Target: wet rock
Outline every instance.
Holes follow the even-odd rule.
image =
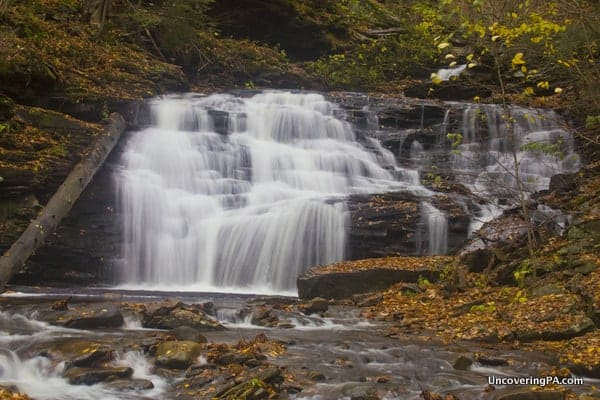
[[[179,326],[169,331],[169,335],[174,337],[175,339],[185,341],[191,341],[199,343],[206,343],[207,341],[206,337],[201,334],[198,329],[193,328],[188,326]]]
[[[167,300],[147,306],[143,314],[142,325],[147,328],[168,329],[174,329],[181,326],[187,326],[201,331],[212,330],[221,330],[225,328],[215,319],[207,315],[202,305],[187,305],[182,302],[175,299],[167,299]]]
[[[343,395],[353,400],[379,400],[380,398],[377,394],[376,390],[373,386],[357,383],[345,384],[341,391]]]
[[[58,300],[53,303],[51,307],[52,310],[57,311],[65,311],[69,310],[68,303],[71,299],[71,297],[68,297],[70,298]]]
[[[516,389],[510,389],[494,390],[492,398],[494,400],[564,400],[566,395],[565,390],[534,390],[526,388],[520,388]]]
[[[459,257],[462,263],[468,268],[470,272],[481,272],[494,266],[500,261],[504,261],[508,258],[507,253],[513,250],[522,248],[526,241],[527,233],[527,225],[518,214],[518,210],[509,210],[500,217],[484,224],[482,228],[477,232],[476,236],[467,243],[459,252]]]
[[[251,321],[252,324],[262,326],[272,326],[276,325],[279,319],[273,312],[272,308],[265,305],[261,305],[256,307],[252,310]]]
[[[198,375],[199,376],[194,376],[183,381],[183,384],[179,386],[188,391],[203,388],[210,384],[215,380],[213,374],[208,374],[208,376]]]
[[[308,378],[313,381],[324,381],[326,380],[326,376],[322,373],[317,371],[310,371],[308,374]]]
[[[52,310],[48,311],[43,311],[39,314],[41,319],[55,325],[61,325],[69,328],[78,329],[118,328],[122,326],[124,322],[123,316],[118,308],[111,304],[100,303],[96,304],[80,304],[73,306],[69,310],[57,311]]]
[[[600,364],[591,365],[573,364],[568,367],[573,373],[577,375],[586,376],[591,378],[600,379]]]
[[[289,321],[280,321],[276,326],[277,328],[282,329],[291,329],[295,328],[295,324],[294,324]]]
[[[147,353],[151,355],[155,355],[156,354],[156,350],[158,346],[162,341],[162,339],[158,337],[147,337],[142,340],[140,344],[141,348]]]
[[[363,299],[357,303],[358,308],[359,307],[370,307],[375,305],[381,302],[384,296],[380,293],[375,293]]]
[[[200,374],[208,370],[216,369],[217,365],[213,363],[205,363],[203,364],[194,364],[189,366],[185,374],[186,378],[190,378]]]
[[[92,385],[97,383],[119,379],[125,379],[130,378],[133,374],[133,369],[129,367],[99,368],[84,368],[76,367],[68,370],[63,373],[63,376],[68,380],[70,384],[85,385]]]
[[[200,354],[202,346],[195,342],[189,341],[167,341],[159,344],[156,350],[156,365],[171,369],[185,369],[194,363]]]
[[[256,358],[252,358],[244,362],[244,365],[248,366],[246,367],[254,368],[260,366],[265,365],[266,361],[266,358],[260,357]]]
[[[577,180],[578,176],[574,173],[569,174],[559,174],[553,175],[550,179],[549,190],[555,192],[568,192],[576,189],[578,184]]]
[[[65,370],[75,367],[98,367],[101,363],[109,361],[113,359],[114,351],[104,348],[91,348],[90,351],[85,352],[82,354],[67,362],[65,366]]]
[[[222,388],[217,392],[215,397],[222,398],[241,398],[249,400],[255,399],[253,400],[263,399],[269,397],[269,392],[266,386],[270,386],[273,390],[273,386],[282,383],[284,379],[278,367],[270,366],[263,370],[258,369],[258,368],[248,371],[248,375],[253,377],[238,384],[233,385],[229,384]]]
[[[220,365],[239,364],[244,364],[248,361],[252,359],[252,356],[248,354],[242,354],[235,352],[228,352],[218,356],[215,360],[215,363]]]
[[[473,363],[473,361],[471,358],[464,356],[459,356],[455,361],[453,364],[453,368],[457,370],[468,370]]]
[[[317,313],[321,314],[328,310],[329,304],[327,300],[321,297],[316,297],[311,300],[305,303],[298,305],[298,309],[303,313],[307,315],[311,314],[315,314]]]
[[[507,359],[499,357],[496,357],[484,355],[477,355],[476,360],[478,362],[483,365],[490,366],[507,366],[509,363]]]
[[[153,389],[154,385],[152,381],[145,379],[134,379],[122,380],[120,379],[107,383],[107,386],[118,391],[141,391]]]

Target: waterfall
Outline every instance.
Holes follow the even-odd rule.
[[[347,217],[344,201],[348,194],[377,192],[402,188],[415,184],[394,181],[395,161],[393,155],[373,139],[367,149],[358,143],[349,124],[336,116],[343,116],[343,111],[317,94],[296,94],[280,92],[266,92],[250,98],[243,98],[226,95],[170,97],[154,100],[151,105],[152,126],[134,134],[124,150],[122,169],[117,176],[119,198],[123,216],[124,250],[120,281],[128,285],[145,285],[157,288],[196,290],[231,290],[274,293],[294,291],[296,277],[308,267],[343,260],[346,243]]]
[[[349,195],[407,190],[420,204],[421,220],[425,229],[418,241],[428,244],[414,251],[441,255],[448,251],[450,215],[433,206],[432,193],[421,184],[420,171],[438,171],[487,201],[471,218],[471,233],[510,204],[516,189],[513,154],[517,156],[521,184],[527,192],[546,189],[553,174],[575,171],[580,161],[573,151],[573,139],[554,112],[492,105],[449,103],[436,128],[390,132],[402,143],[392,142],[384,146],[376,137],[382,138],[387,133],[378,130],[377,114],[362,107],[358,115],[367,115],[366,129],[356,133],[348,122],[345,109],[313,93],[264,92],[250,97],[219,94],[208,96],[191,95],[161,97],[150,102],[150,126],[132,134],[122,154],[122,167],[116,176],[123,233],[123,258],[118,280],[127,287],[173,290],[250,292],[255,293],[295,293],[297,276],[309,267],[343,260],[349,243],[350,212],[346,203]],[[561,155],[540,148],[526,149],[527,143],[560,144]],[[447,133],[460,133],[460,139],[448,140]],[[420,123],[424,125],[426,107],[421,107]],[[468,214],[467,202],[457,199]],[[408,159],[402,159],[403,145]]]
[[[561,173],[575,171],[580,167],[579,156],[573,152],[573,135],[566,129],[564,121],[551,110],[540,110],[511,106],[506,110],[498,105],[469,105],[462,110],[462,119],[459,130],[462,135],[462,142],[451,157],[450,168],[461,183],[465,184],[476,193],[497,198],[514,198],[517,187],[515,163],[514,156],[516,155],[521,184],[528,193],[548,189],[551,176]],[[529,143],[538,145],[529,148]]]
[[[421,204],[423,217],[427,233],[427,252],[431,255],[436,255],[445,254],[447,250],[448,223],[447,216],[441,211],[428,202],[424,202]]]

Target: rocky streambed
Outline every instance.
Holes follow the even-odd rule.
[[[363,319],[359,308],[351,302],[317,299],[301,302],[295,298],[265,297],[218,294],[194,294],[89,290],[74,293],[53,289],[30,289],[25,293],[16,290],[0,296],[0,383],[4,393],[22,392],[34,399],[251,399],[274,398],[310,399],[415,399],[426,396],[466,399],[558,399],[593,391],[595,380],[586,378],[583,385],[542,387],[488,385],[488,376],[546,376],[556,365],[555,357],[543,353],[515,350],[506,346],[465,343],[444,344],[425,334],[389,335],[391,322]]]

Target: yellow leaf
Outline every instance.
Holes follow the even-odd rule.
[[[556,87],[554,90],[555,93],[558,94],[562,93],[563,89],[559,87]]]
[[[430,77],[430,80],[435,84],[441,84],[443,81],[443,79],[439,77],[440,76],[436,73],[432,73]]]
[[[450,43],[446,42],[441,42],[443,43],[438,44],[437,48],[440,50],[442,50],[450,46]]]
[[[511,62],[513,66],[513,68],[517,66],[526,64],[526,62],[523,58],[523,53],[519,52],[520,53],[516,53]]]

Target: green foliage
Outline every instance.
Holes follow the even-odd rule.
[[[198,33],[213,30],[206,15],[206,10],[214,0],[158,0],[153,2],[140,1],[136,4],[132,2],[126,2],[115,8],[112,20],[113,27],[127,30],[136,34],[129,39],[146,48],[157,56],[177,63],[186,67],[205,61],[203,46]]]
[[[565,145],[564,140],[561,135],[555,143],[541,142],[533,142],[524,144],[521,146],[521,150],[535,153],[551,155],[562,159],[565,157]]]
[[[588,115],[586,118],[585,125],[586,129],[599,129],[600,127],[600,115],[596,115],[594,116]]]
[[[334,54],[310,64],[310,67],[314,73],[322,78],[329,88],[336,89],[342,89],[352,87],[361,90],[367,90],[374,87],[377,83],[383,80],[383,74],[379,67],[380,61],[377,55],[373,51],[375,46],[377,46],[377,42],[373,41],[368,46],[365,44],[361,45],[362,50],[357,53],[338,54]]]
[[[417,3],[411,6],[398,7],[397,13],[407,20],[400,22],[398,17],[392,16],[390,11],[368,12],[362,15],[360,24],[364,30],[368,30],[366,24],[372,14],[371,22],[391,20],[395,26],[402,25],[403,29],[381,36],[365,38],[360,42],[347,45],[338,53],[327,56],[309,64],[309,68],[332,89],[372,90],[387,86],[390,82],[421,74],[424,68],[435,60],[439,53],[431,47],[435,37],[442,34],[441,14],[433,7]],[[350,20],[357,20],[359,14],[358,10],[373,2],[348,1],[339,3],[343,12],[350,13]]]
[[[513,298],[513,302],[518,303],[524,303],[528,301],[527,295],[525,291],[525,290],[520,289],[522,290],[518,290]]]
[[[528,260],[524,260],[519,266],[513,273],[513,276],[521,289],[524,286],[525,282],[525,278],[529,275],[533,273],[533,270]]]
[[[288,62],[285,52],[280,51],[255,42],[246,40],[220,39],[212,33],[204,33],[200,35],[204,47],[207,60],[205,68],[202,72],[218,74],[222,75],[227,70],[227,75],[235,77],[237,81],[225,82],[221,82],[229,84],[242,85],[247,88],[253,88],[258,84],[255,80],[257,74],[264,73],[280,73],[286,66]]]
[[[473,312],[488,313],[492,313],[496,311],[496,307],[494,302],[487,302],[487,303],[475,305],[471,306],[470,311]]]
[[[432,284],[428,279],[420,275],[418,278],[417,283],[420,287],[425,288],[430,287]]]
[[[503,96],[509,93],[520,93],[529,96],[537,92],[547,93],[551,88],[548,78],[552,66],[556,65],[557,49],[556,44],[563,38],[570,21],[558,14],[556,1],[544,2],[529,0],[509,0],[501,3],[488,1],[447,0],[443,2],[448,12],[461,22],[460,29],[463,38],[473,44],[473,52],[465,57],[471,67],[478,65],[488,68],[495,74]],[[443,47],[447,54],[452,54],[449,48]],[[558,87],[557,92],[563,91]]]
[[[458,146],[462,143],[463,137],[461,133],[449,133],[445,136],[451,141],[452,152],[456,154],[460,153],[458,152]]]
[[[253,378],[250,382],[251,387],[256,388],[261,388],[265,387],[265,383],[261,380],[257,378]]]

